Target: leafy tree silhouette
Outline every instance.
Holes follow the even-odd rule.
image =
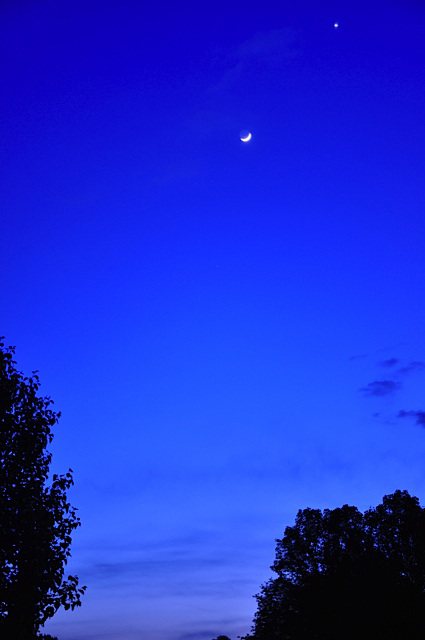
[[[406,491],[397,491],[393,494],[384,496],[382,504],[361,514],[356,507],[346,505],[332,510],[303,509],[298,512],[294,526],[286,528],[283,539],[277,540],[275,561],[271,568],[278,576],[264,585],[256,597],[258,606],[251,632],[244,640],[341,640],[408,638],[414,640],[425,637],[425,512],[418,500]]]
[[[0,637],[10,640],[33,640],[41,626],[62,606],[67,609],[79,606],[86,587],[78,588],[78,578],[73,575],[64,580],[64,568],[70,556],[71,532],[81,524],[75,510],[68,502],[66,493],[73,483],[72,470],[64,475],[53,475],[51,486],[47,485],[51,454],[45,449],[53,438],[51,430],[61,415],[51,410],[52,399],[38,396],[39,379],[35,371],[30,378],[17,371],[13,358],[15,348],[6,348],[0,337],[0,598]]]

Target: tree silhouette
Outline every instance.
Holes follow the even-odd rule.
[[[70,555],[71,533],[81,524],[75,510],[67,501],[67,491],[73,483],[71,470],[64,475],[53,475],[51,486],[47,485],[51,454],[45,449],[53,438],[51,430],[61,415],[51,410],[52,399],[38,396],[39,379],[35,371],[31,377],[24,377],[16,368],[13,358],[14,348],[6,348],[0,338],[0,600],[0,637],[10,640],[33,640],[40,626],[62,606],[67,609],[79,606],[86,587],[78,588],[78,578],[73,575],[64,580],[64,569]]]
[[[420,506],[417,498],[409,495],[407,491],[396,491],[393,495],[384,496],[383,503],[361,514],[356,507],[346,505],[332,510],[303,509],[298,512],[294,526],[286,528],[284,537],[277,541],[275,561],[271,568],[278,576],[264,585],[256,597],[258,605],[251,634],[244,638],[255,640],[337,640],[343,638],[351,640],[405,638],[414,640],[425,637],[425,510]]]

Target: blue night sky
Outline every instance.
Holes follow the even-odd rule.
[[[338,2],[175,2],[3,0],[0,8],[1,92],[0,188],[1,192],[1,332],[16,349],[19,370],[39,370],[44,394],[52,397],[62,414],[53,445],[53,471],[74,470],[75,485],[69,497],[81,516],[69,567],[88,588],[81,610],[59,613],[44,629],[64,640],[210,640],[220,633],[234,638],[249,631],[260,585],[269,578],[275,543],[302,507],[332,508],[349,502],[364,510],[400,487],[425,500],[425,278],[424,255],[425,223],[425,6],[419,0]],[[253,133],[249,143],[239,141],[242,128]]]

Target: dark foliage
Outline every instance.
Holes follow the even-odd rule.
[[[67,501],[67,491],[73,483],[71,470],[64,475],[54,475],[50,487],[47,484],[51,455],[46,449],[53,437],[51,430],[61,415],[52,411],[50,398],[38,396],[39,380],[36,372],[29,378],[16,370],[13,348],[6,348],[0,340],[0,637],[16,640],[33,640],[40,626],[62,606],[67,609],[79,606],[85,587],[78,589],[78,578],[73,575],[64,580],[64,568],[70,555],[71,534],[80,524],[76,511]]]
[[[286,528],[284,538],[277,540],[276,557],[272,569],[278,576],[264,585],[257,597],[258,608],[251,633],[245,640],[356,640],[408,638],[414,640],[425,638],[425,512],[418,500],[406,491],[397,491],[383,498],[383,503],[361,514],[356,507],[346,505],[332,510],[303,509],[298,512],[294,526]]]

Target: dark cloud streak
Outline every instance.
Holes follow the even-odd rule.
[[[416,372],[420,372],[424,370],[425,368],[425,363],[422,361],[412,361],[407,365],[397,370],[397,374],[405,375]]]
[[[386,360],[380,362],[380,364],[381,366],[386,368],[393,367],[399,363],[399,359],[393,357]]]
[[[412,410],[406,411],[401,409],[397,415],[398,418],[414,418],[417,424],[422,426],[425,427],[425,411],[421,410]]]
[[[364,394],[365,396],[376,397],[382,397],[392,395],[401,388],[401,383],[391,380],[378,380],[370,383],[367,386],[360,389]]]

